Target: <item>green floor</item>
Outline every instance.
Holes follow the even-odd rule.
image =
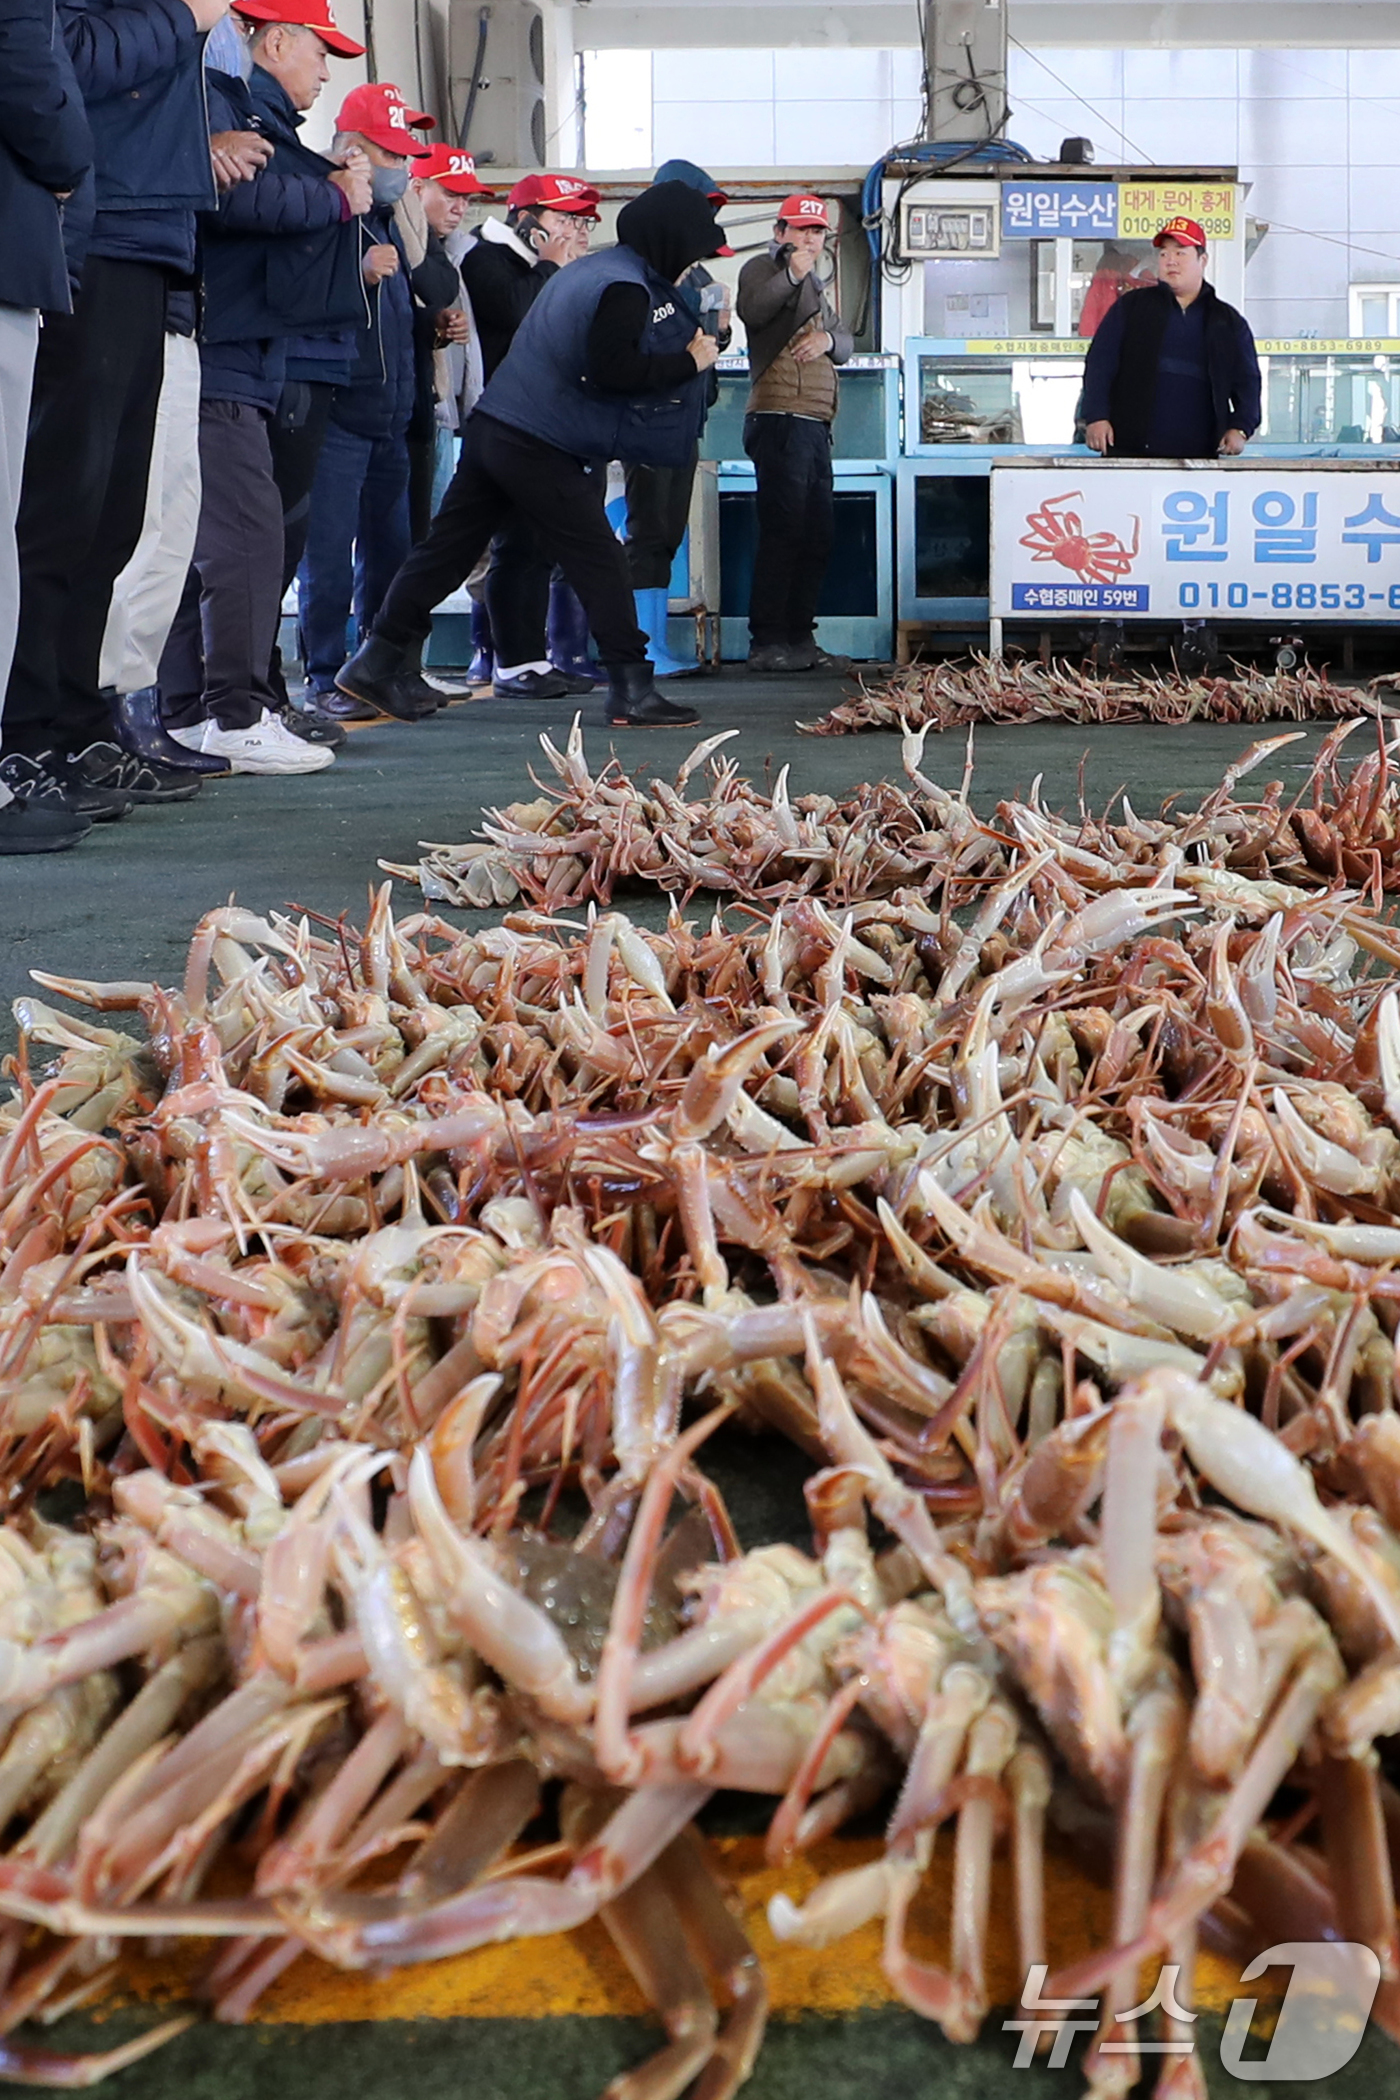
[[[135,812],[119,824],[99,827],[71,854],[0,860],[0,894],[10,938],[0,959],[0,994],[5,1010],[33,967],[94,977],[178,980],[190,931],[200,913],[232,896],[256,910],[293,904],[359,917],[380,858],[411,863],[419,840],[456,842],[469,837],[483,807],[532,794],[527,765],[552,779],[535,739],[544,730],[562,745],[573,710],[490,700],[452,708],[420,726],[395,725],[355,733],[332,770],[301,780],[218,780],[189,805]],[[1138,810],[1151,813],[1165,794],[1206,790],[1256,732],[1228,727],[1082,729],[1046,725],[982,730],[976,740],[976,798],[984,809],[1043,775],[1047,801],[1072,808],[1083,758],[1087,797],[1098,803],[1124,784]],[[791,762],[791,791],[844,792],[866,779],[900,775],[899,738],[886,734],[820,740],[796,734],[794,718],[814,718],[843,695],[831,679],[754,680],[736,673],[688,684],[705,719],[698,735],[737,725],[743,733],[725,748],[757,780]],[[670,774],[690,747],[689,732],[634,733],[613,738],[625,766]],[[925,770],[953,786],[961,780],[967,738],[952,732],[927,742]],[[583,708],[589,756],[600,765],[608,756],[610,732],[587,721],[600,708],[585,697]],[[1317,739],[1280,754],[1279,769],[1296,766]],[[414,909],[417,891],[399,886],[400,910]]]
[[[491,701],[453,708],[425,725],[358,732],[333,770],[306,781],[218,781],[186,808],[137,812],[65,856],[0,861],[0,891],[9,938],[0,957],[0,1048],[13,1044],[8,1005],[35,966],[75,975],[179,981],[190,930],[201,912],[232,896],[258,910],[297,904],[359,919],[380,858],[412,862],[417,841],[468,838],[483,807],[532,793],[525,767],[542,761],[535,739],[541,729],[563,742],[571,712]],[[593,2100],[612,2076],[645,2057],[657,2031],[636,2020],[497,2020],[235,2030],[200,2026],[107,2087],[123,2100],[518,2100]],[[985,2100],[1042,2090],[1079,2091],[1076,2074],[1013,2069],[1013,2043],[994,2020],[977,2050],[954,2050],[912,2015],[893,2013],[775,2022],[749,2090],[755,2100],[900,2100],[917,2092]],[[1201,795],[1259,731],[1224,727],[1078,729],[990,729],[977,736],[976,799],[983,810],[1042,776],[1047,802],[1073,807],[1082,760],[1087,798],[1098,805],[1124,784],[1139,812],[1152,813],[1166,794]],[[866,779],[899,775],[899,741],[890,734],[820,741],[796,735],[794,717],[813,718],[842,695],[833,680],[757,681],[732,674],[691,685],[708,733],[737,724],[743,735],[727,748],[757,780],[791,762],[791,792],[844,792]],[[725,1465],[716,1447],[714,1463],[747,1541],[801,1532],[800,1480],[775,1449],[762,1466],[738,1450]],[[1399,2089],[1391,2047],[1373,2032],[1358,2058],[1328,2089],[1345,2097]],[[691,745],[686,733],[616,738],[626,765],[670,774]],[[105,2048],[153,2016],[141,2013],[91,2025],[75,2020],[36,2042]],[[924,770],[953,786],[962,778],[966,737],[930,738]],[[1318,733],[1260,772],[1294,779]],[[1216,2093],[1235,2087],[1209,2043],[1202,2052]],[[589,755],[601,765],[610,747],[608,731],[588,731]],[[622,904],[654,920],[665,908],[654,896]],[[399,909],[414,910],[419,893],[399,887]]]

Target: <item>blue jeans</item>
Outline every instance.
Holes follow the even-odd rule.
[[[409,459],[405,438],[365,438],[343,429],[332,417],[327,427],[312,489],[305,553],[297,576],[302,649],[308,684],[314,691],[329,691],[348,654],[369,631],[388,587],[410,550],[408,498]],[[347,634],[353,608],[356,637]]]

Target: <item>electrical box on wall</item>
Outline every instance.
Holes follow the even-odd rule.
[[[530,0],[490,0],[490,4],[472,5],[469,0],[453,0],[449,20],[449,64],[451,87],[451,124],[456,142],[471,152],[479,165],[518,168],[544,167],[546,158],[545,24],[542,9]]]
[[[977,259],[998,257],[1000,250],[1000,187],[995,183],[934,181],[912,185],[900,199],[898,236],[900,259],[911,261],[941,258]]]

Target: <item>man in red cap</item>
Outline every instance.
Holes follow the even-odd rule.
[[[599,192],[578,176],[537,172],[524,177],[509,191],[505,219],[487,218],[478,230],[478,240],[462,260],[461,275],[479,333],[485,383],[489,383],[539,293],[560,268],[583,252],[598,214]],[[563,673],[551,663],[547,630],[552,562],[542,551],[533,525],[516,516],[496,535],[485,590],[484,616],[475,620],[479,669],[493,677],[493,691],[500,697],[557,698],[592,687],[591,675]]]
[[[1202,459],[1240,453],[1261,420],[1261,378],[1252,330],[1243,316],[1219,297],[1205,277],[1207,238],[1197,221],[1176,216],[1155,235],[1159,282],[1126,293],[1105,314],[1087,351],[1081,409],[1091,450],[1120,457]],[[1189,673],[1209,667],[1219,653],[1212,631],[1199,623],[1187,623],[1177,662]],[[1105,667],[1122,654],[1122,624],[1103,622],[1096,645],[1096,656]]]
[[[399,208],[400,220],[413,213],[413,227],[421,227],[425,239],[440,241],[455,278],[450,304],[429,324],[425,313],[419,314],[420,360],[425,362],[424,379],[432,397],[432,424],[418,428],[418,411],[409,438],[409,525],[414,545],[421,541],[453,469],[453,434],[481,390],[481,350],[458,269],[470,237],[461,228],[472,198],[492,195],[477,175],[473,156],[454,145],[435,145],[425,159],[414,162],[407,196]]]
[[[367,631],[390,581],[410,548],[408,435],[420,400],[420,364],[415,317],[420,310],[434,317],[452,303],[457,278],[439,248],[410,254],[396,209],[407,192],[412,168],[431,153],[413,134],[414,112],[393,84],[378,82],[353,89],[342,104],[334,146],[337,155],[358,147],[369,163],[373,202],[362,222],[365,238],[361,267],[369,305],[368,320],[357,332],[350,376],[335,387],[311,495],[305,554],[299,575],[300,624],[308,681],[314,698],[339,712],[334,683],[346,656],[347,629],[352,611],[360,633]],[[412,717],[429,712],[447,697],[418,680]]]
[[[829,656],[815,640],[817,606],[831,551],[834,521],[831,433],[839,393],[835,367],[849,358],[854,344],[815,276],[832,223],[824,199],[797,192],[782,203],[768,252],[746,262],[738,281],[737,312],[747,331],[751,382],[743,441],[756,472],[758,533],[750,601],[750,668],[760,672],[850,671],[850,660]]]
[[[473,155],[446,143],[434,145],[429,155],[416,163],[410,187],[428,229],[439,241],[458,278],[452,304],[436,317],[432,355],[434,426],[431,435],[410,444],[410,522],[414,543],[422,538],[455,466],[454,435],[484,386],[479,336],[458,267],[471,239],[462,226],[472,200],[493,194],[477,177]]]
[[[272,159],[252,182],[229,194],[203,226],[204,292],[201,369],[200,444],[203,491],[192,578],[159,666],[163,717],[180,740],[244,773],[299,774],[323,769],[344,734],[328,721],[320,738],[297,732],[281,717],[268,673],[283,591],[282,504],[273,469],[269,430],[284,389],[287,341],[298,328],[319,323],[354,327],[363,309],[357,220],[371,203],[367,160],[342,167],[303,148],[296,130],[300,112],[313,105],[327,76],[332,41],[354,52],[320,0],[254,0],[253,68],[266,76],[262,102],[241,75],[210,68],[206,83],[212,118],[221,128],[256,125],[274,147]],[[309,20],[272,20],[284,10]]]

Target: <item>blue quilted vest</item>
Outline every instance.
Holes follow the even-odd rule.
[[[652,299],[652,313],[641,340],[642,351],[656,355],[685,350],[695,333],[699,317],[683,293],[656,274],[638,253],[624,246],[583,257],[559,271],[543,288],[514,337],[508,354],[477,404],[480,412],[580,458],[669,466],[686,465],[704,420],[707,384],[703,375],[654,393],[635,395],[612,394],[590,385],[584,376],[590,327],[601,296],[608,286],[621,282],[644,285]]]

